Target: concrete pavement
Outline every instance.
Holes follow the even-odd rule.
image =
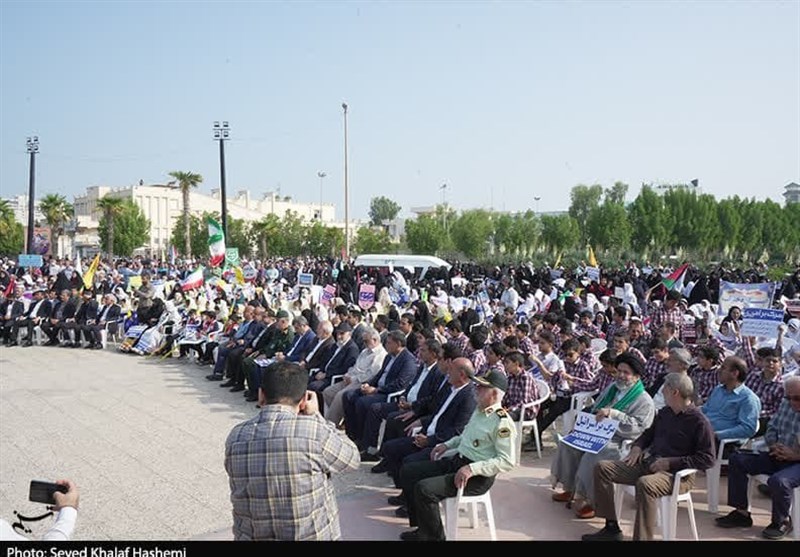
[[[109,348],[103,351],[47,347],[0,347],[0,516],[12,522],[14,509],[26,515],[42,512],[42,506],[27,501],[29,480],[72,478],[81,490],[80,512],[73,539],[103,541],[230,540],[231,511],[227,478],[223,465],[225,437],[233,426],[258,411],[252,403],[204,378],[210,369],[190,363],[126,355]],[[491,491],[499,540],[574,540],[603,526],[601,519],[579,520],[564,505],[551,502],[548,475],[554,444],[548,442],[541,461],[532,453],[523,453],[521,466],[499,479]],[[395,517],[385,498],[396,493],[387,476],[370,474],[371,463],[335,479],[344,540],[395,540],[407,527],[407,521]],[[713,516],[707,512],[705,479],[700,477],[692,496],[701,540],[758,540],[761,529],[769,523],[769,500],[758,495],[753,503],[755,526],[747,530],[723,530],[713,526]],[[487,540],[488,530],[483,525],[475,530],[459,529],[461,540]],[[688,539],[688,521],[685,509],[678,512],[678,539]],[[629,498],[622,523],[625,534],[630,537],[633,512]],[[34,527],[34,536],[44,531],[47,521]],[[721,511],[727,511],[723,478]]]

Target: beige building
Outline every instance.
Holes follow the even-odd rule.
[[[133,200],[151,222],[151,232],[148,244],[142,247],[144,252],[156,256],[163,256],[167,251],[175,222],[182,212],[182,195],[179,189],[171,184],[139,185],[116,188],[106,186],[89,186],[84,195],[75,197],[74,204],[77,223],[74,248],[80,253],[96,251],[99,244],[98,230],[101,214],[96,210],[98,200],[107,195],[114,197]],[[335,222],[335,208],[334,204],[302,203],[294,201],[288,196],[282,197],[273,192],[268,192],[258,199],[252,198],[248,190],[240,190],[233,195],[228,193],[226,206],[229,217],[249,221],[257,221],[269,214],[283,215],[288,211],[294,211],[308,223],[319,219],[327,226],[344,227],[344,223]],[[213,189],[210,195],[194,190],[190,192],[190,211],[194,214],[222,211],[219,189]]]

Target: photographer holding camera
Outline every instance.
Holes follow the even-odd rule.
[[[63,479],[55,481],[57,485],[66,487],[66,492],[56,491],[52,497],[54,504],[47,509],[57,512],[56,520],[46,533],[38,541],[65,541],[69,539],[74,529],[77,518],[77,512],[79,500],[79,491],[75,483],[70,480]],[[28,534],[32,531],[24,526],[27,517],[15,513],[20,521],[10,524],[5,520],[0,518],[0,540],[7,541],[31,541],[30,539],[20,534],[19,529]],[[38,520],[29,518],[27,521]],[[50,513],[42,517],[48,517]]]

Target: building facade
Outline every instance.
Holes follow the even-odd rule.
[[[89,186],[84,195],[75,197],[75,236],[74,249],[83,254],[97,249],[99,245],[98,227],[101,215],[97,210],[97,201],[107,195],[117,198],[132,200],[151,222],[151,232],[148,243],[141,248],[148,255],[163,257],[167,252],[175,223],[184,210],[181,191],[172,184],[141,184],[132,186],[114,188],[107,186]],[[288,211],[293,211],[307,222],[321,221],[324,225],[344,228],[344,223],[335,222],[335,208],[334,204],[302,203],[294,201],[288,196],[282,197],[273,192],[268,192],[258,199],[252,197],[248,190],[239,190],[236,194],[227,196],[226,207],[229,218],[257,221],[272,213],[282,217]],[[200,215],[205,212],[221,212],[220,190],[214,189],[210,195],[194,190],[190,192],[189,199],[190,213]]]
[[[783,194],[785,201],[787,205],[793,203],[800,203],[800,184],[792,182],[785,186],[785,190]]]

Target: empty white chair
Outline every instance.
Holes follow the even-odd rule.
[[[379,452],[385,433],[386,423],[386,419],[383,419],[380,424],[376,446],[374,449],[375,453]],[[386,402],[390,402],[400,397],[406,390],[399,390],[388,394],[386,398]]]
[[[800,540],[800,487],[795,487],[793,491],[791,507],[792,535],[794,540]],[[761,475],[749,476],[748,487],[748,501],[752,501],[754,485],[758,482],[763,483],[767,483],[770,475],[764,474]]]
[[[681,479],[696,473],[697,469],[683,469],[674,474],[672,494],[658,498],[659,505],[658,509],[663,541],[676,539],[677,511],[679,503],[686,502],[689,516],[690,529],[694,540],[699,540],[694,513],[693,503],[690,490],[683,494],[680,493],[680,487]],[[614,484],[614,502],[617,513],[617,519],[621,518],[622,503],[624,494],[630,486],[619,484]]]
[[[517,432],[516,463],[520,464],[523,433],[525,427],[532,427],[532,438],[535,442],[538,458],[541,458],[541,448],[539,438],[538,426],[535,415],[532,420],[525,420],[526,410],[541,404],[549,398],[550,394],[550,389],[548,384],[543,380],[539,379],[535,379],[538,395],[537,399],[523,405],[520,410],[520,416],[517,422]]]
[[[463,492],[463,488],[459,488],[455,497],[448,498],[443,501],[445,510],[445,534],[447,540],[457,540],[459,509],[462,504],[467,506],[467,512],[470,528],[477,528],[478,518],[478,505],[483,505],[485,512],[489,530],[489,536],[492,541],[496,541],[497,537],[492,504],[490,494],[491,489],[481,495],[471,496],[465,496]]]
[[[592,352],[596,355],[600,354],[607,349],[607,342],[605,339],[597,338],[593,338],[590,342],[590,348]]]

